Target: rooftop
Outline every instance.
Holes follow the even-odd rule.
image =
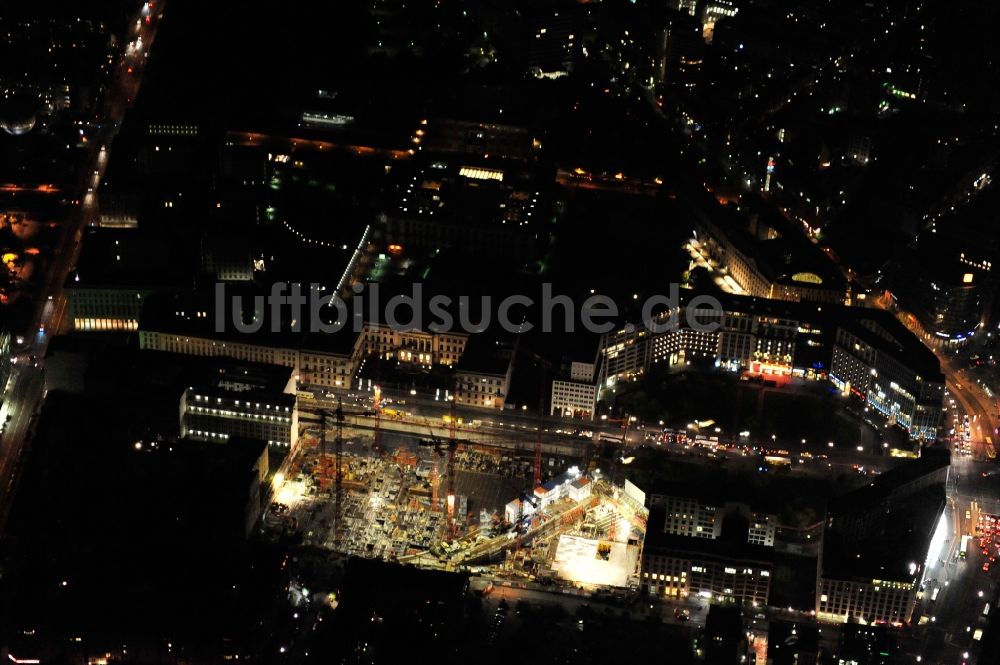
[[[281,396],[290,385],[292,377],[292,368],[269,364],[240,362],[225,358],[214,357],[202,359],[200,371],[190,378],[190,388],[200,393],[206,393],[215,396],[235,396],[248,400],[258,397],[292,406],[295,402],[295,396],[291,394]]]
[[[481,333],[470,335],[464,351],[456,367],[456,372],[465,373],[496,375],[506,375],[512,363],[512,349],[503,341],[492,338]]]
[[[437,158],[431,157],[397,167],[399,197],[391,213],[401,217],[416,217],[443,223],[503,227],[513,231],[528,230],[539,226],[547,214],[547,191],[554,181],[550,174],[545,174],[536,167],[483,158],[448,155]]]
[[[722,561],[750,561],[770,565],[774,564],[775,554],[774,548],[747,542],[745,528],[741,533],[739,528],[740,524],[730,516],[724,523],[722,536],[714,539],[695,537],[666,533],[660,528],[648,528],[644,543],[644,551],[665,551],[689,553],[705,558],[712,558]],[[648,525],[663,525],[666,515],[664,509],[655,506],[650,512]]]
[[[881,352],[886,353],[903,362],[923,380],[929,380],[944,383],[944,378],[937,356],[917,337],[891,313],[885,310],[866,308],[845,308],[842,315],[837,319],[840,326],[856,335]]]
[[[68,274],[66,288],[146,288],[175,287],[185,283],[185,278],[190,279],[189,269],[196,265],[197,256],[189,239],[184,242],[168,233],[136,229],[111,229],[89,228],[82,242],[83,247],[75,269]]]
[[[884,580],[910,582],[918,578],[927,557],[933,535],[946,503],[944,484],[937,484],[923,489],[908,497],[907,500],[888,509],[871,506],[868,513],[846,515],[833,519],[824,536],[823,577],[838,579]]]
[[[308,320],[300,322],[303,333],[291,330],[291,322],[285,319],[279,321],[278,331],[272,331],[270,323],[270,312],[265,308],[265,320],[259,331],[251,333],[239,332],[228,318],[224,320],[220,331],[217,326],[214,294],[205,291],[180,294],[156,294],[146,298],[140,321],[140,330],[206,338],[226,342],[259,344],[276,348],[313,350],[348,355],[352,352],[356,335],[348,324],[335,333],[307,332],[310,327]],[[241,287],[230,285],[226,292],[227,299],[242,294],[244,303],[251,303],[254,295],[264,295],[252,285]]]
[[[906,460],[894,467],[880,474],[870,483],[833,501],[830,506],[830,513],[835,516],[864,511],[880,504],[891,497],[904,498],[922,487],[908,487],[912,483],[950,466],[950,453],[945,449],[929,448],[924,450],[920,458],[913,460]]]
[[[904,363],[924,380],[943,382],[944,378],[936,355],[927,346],[890,312],[879,309],[803,301],[789,301],[723,293],[712,293],[725,310],[785,319],[792,322],[828,323],[845,329],[880,351],[888,354]],[[682,305],[700,294],[698,292],[684,291],[681,296]]]
[[[847,282],[835,263],[815,244],[806,237],[803,229],[798,228],[759,196],[747,195],[739,203],[720,207],[714,199],[700,198],[698,214],[722,231],[741,252],[755,263],[760,271],[770,280],[776,283],[793,286],[809,286],[847,292]]]

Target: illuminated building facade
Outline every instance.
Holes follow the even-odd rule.
[[[684,492],[672,494],[649,494],[650,516],[642,563],[642,581],[650,595],[684,598],[693,595],[712,601],[741,601],[754,606],[766,606],[768,602],[778,517],[758,510],[746,504],[728,501],[711,501]]]
[[[289,368],[274,366],[238,364],[222,361],[219,371],[209,385],[188,387],[180,399],[180,427],[182,436],[202,441],[225,442],[232,437],[258,439],[275,448],[290,448],[297,441],[298,425],[294,378]]]
[[[893,318],[886,316],[880,322],[869,320],[866,325],[846,325],[838,328],[830,366],[830,380],[845,394],[855,394],[891,421],[908,430],[912,438],[934,439],[943,418],[944,378],[936,358],[915,337]],[[893,324],[884,328],[879,322]]]
[[[0,398],[2,398],[3,391],[10,376],[12,363],[11,348],[11,337],[10,333],[6,328],[0,327]]]
[[[468,337],[465,333],[457,332],[437,333],[416,329],[403,331],[391,326],[368,322],[355,343],[354,355],[358,358],[375,355],[388,359],[393,358],[405,363],[427,366],[438,365],[450,366],[458,362],[464,353]]]
[[[853,579],[847,580],[824,578],[822,581],[818,615],[827,618],[839,618],[842,622],[854,618],[862,618],[868,623],[902,624],[909,622],[916,598],[917,585],[915,581],[899,581],[871,579]]]
[[[984,257],[982,250],[967,250],[965,238],[952,239],[936,232],[918,244],[916,253],[905,262],[890,283],[892,295],[897,297],[901,306],[915,316],[924,332],[925,340],[928,345],[951,347],[962,346],[982,330],[987,319],[995,288],[992,276],[992,261]]]
[[[688,311],[682,306],[656,318],[657,326],[664,323],[668,314],[676,316],[674,329],[660,332],[641,324],[623,327],[602,336],[599,390],[611,389],[620,381],[635,381],[661,363],[666,368],[685,365],[697,360],[714,363],[715,368],[779,380],[785,377],[827,378],[846,395],[852,394],[869,402],[871,406],[910,433],[911,438],[933,440],[943,417],[944,380],[937,357],[888,311],[735,296],[718,297],[721,309],[704,306]],[[689,312],[698,326],[687,319]]]
[[[597,399],[597,386],[593,383],[558,380],[552,380],[550,403],[550,415],[558,415],[581,418],[592,419]]]
[[[729,515],[740,515],[747,521],[746,543],[773,548],[777,532],[778,516],[755,510],[750,505],[733,502],[707,502],[698,498],[689,496],[673,496],[654,494],[650,496],[650,506],[662,509],[664,517],[662,527],[664,533],[695,538],[714,540],[722,536],[723,520]]]
[[[882,474],[872,483],[844,496],[831,505],[827,518],[817,612],[819,618],[830,621],[902,625],[911,621],[926,564],[933,558],[939,558],[948,534],[944,513],[946,503],[945,490],[950,462],[947,451],[940,451],[902,464]]]
[[[720,208],[714,200],[704,202],[701,210],[695,210],[694,244],[706,255],[727,271],[742,293],[763,298],[843,304],[849,303],[849,287],[840,270],[823,251],[779,213],[766,207],[758,197],[748,197],[739,204],[731,204]],[[775,161],[769,158],[765,183],[766,188],[775,169]]]
[[[67,302],[67,319],[75,332],[100,332],[137,331],[144,297],[150,292],[146,289],[101,287],[89,288],[71,288],[67,287],[65,291]]]
[[[716,329],[694,329],[681,313],[675,330],[653,332],[640,325],[628,330],[621,328],[602,337],[602,388],[610,387],[619,381],[633,380],[660,362],[669,367],[686,364],[694,360],[710,360],[720,369],[766,375],[815,377],[824,373],[824,349],[827,345],[827,332],[833,329],[822,315],[812,322],[805,320],[817,313],[814,308],[751,298],[733,297],[726,299],[719,311],[707,307],[696,309],[693,315],[698,322]]]

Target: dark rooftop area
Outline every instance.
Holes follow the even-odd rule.
[[[932,537],[945,506],[944,485],[934,485],[921,490],[908,497],[904,503],[880,511],[877,504],[869,507],[872,512],[871,516],[853,515],[832,518],[832,527],[824,534],[823,575],[837,579],[872,579],[909,582],[918,577],[926,559]]]

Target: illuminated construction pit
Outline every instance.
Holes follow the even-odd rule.
[[[449,531],[445,504],[447,496],[446,458],[431,446],[399,446],[374,455],[371,451],[372,439],[368,434],[347,437],[345,432],[342,460],[341,525],[339,539],[335,530],[335,502],[336,464],[333,443],[328,440],[322,455],[316,437],[304,437],[293,456],[275,477],[273,500],[279,505],[271,507],[265,519],[265,528],[301,534],[303,544],[321,547],[352,555],[389,560],[407,560],[428,552],[446,550]],[[483,519],[488,530],[499,523],[504,500],[511,494],[530,485],[529,481],[505,473],[505,460],[483,452],[460,447],[455,456],[457,500],[455,506],[456,535],[461,536]],[[435,478],[437,483],[437,506],[433,504]]]
[[[445,505],[447,496],[446,457],[440,446],[400,445],[397,439],[373,455],[370,435],[345,433],[342,460],[341,528],[335,531],[335,454],[329,439],[322,455],[316,438],[304,437],[289,461],[284,464],[273,494],[277,503],[265,518],[265,525],[301,538],[302,544],[356,556],[406,562],[436,568],[487,567],[499,575],[549,578],[565,584],[593,588],[624,588],[638,585],[638,567],[645,526],[645,508],[599,477],[585,479],[575,467],[536,487],[530,481],[530,465],[492,452],[460,446],[455,454],[455,537],[452,541]],[[512,498],[530,495],[532,506],[516,529],[518,518],[508,516]]]
[[[551,569],[556,577],[569,582],[590,586],[626,588],[637,573],[640,553],[638,545],[589,538],[567,534],[559,535],[555,556],[551,564]]]

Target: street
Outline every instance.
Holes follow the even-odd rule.
[[[98,128],[95,135],[90,137],[91,152],[82,173],[80,186],[84,193],[79,209],[67,218],[39,292],[32,332],[16,339],[12,351],[15,369],[2,397],[3,420],[10,416],[0,440],[0,535],[5,527],[23,459],[25,443],[30,439],[32,419],[44,398],[44,360],[50,338],[64,328],[65,302],[63,286],[79,255],[83,228],[91,222],[96,211],[94,197],[108,162],[110,148],[125,113],[137,93],[148,50],[154,39],[164,3],[160,1],[157,14],[150,13],[145,3],[137,11],[132,31],[133,39],[119,63],[117,74],[106,92],[102,113],[95,124]]]

